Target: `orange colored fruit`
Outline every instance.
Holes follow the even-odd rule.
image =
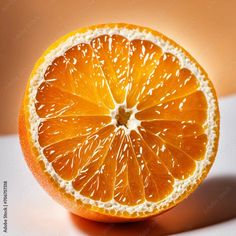
[[[70,211],[80,216],[94,220],[108,222],[135,221],[156,215],[174,206],[185,198],[200,184],[207,174],[214,160],[217,151],[219,132],[219,112],[217,99],[213,86],[204,70],[184,49],[160,33],[150,29],[138,26],[125,24],[106,24],[80,29],[65,36],[49,47],[36,64],[28,82],[19,118],[19,135],[25,158],[32,172],[47,192]]]

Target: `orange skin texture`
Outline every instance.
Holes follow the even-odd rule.
[[[217,126],[216,125],[215,131],[217,136],[211,157],[210,158],[211,164],[206,167],[202,173],[202,177],[197,180],[195,184],[191,185],[175,202],[171,202],[170,204],[159,211],[154,211],[150,213],[146,213],[145,215],[133,215],[111,212],[99,208],[95,206],[87,205],[76,199],[62,189],[45,170],[45,167],[43,162],[39,160],[38,156],[39,156],[38,150],[34,147],[33,140],[31,139],[29,119],[29,112],[27,108],[28,100],[28,89],[30,85],[30,81],[35,74],[38,67],[44,60],[44,56],[51,50],[56,47],[62,42],[75,33],[81,33],[98,28],[106,27],[125,27],[129,29],[138,29],[142,32],[144,30],[171,42],[175,46],[182,49],[183,52],[201,69],[204,74],[205,78],[209,78],[207,74],[200,66],[193,57],[182,48],[174,42],[160,33],[147,28],[134,25],[129,25],[122,23],[118,24],[110,24],[100,25],[83,28],[68,34],[57,41],[49,47],[35,65],[30,77],[19,114],[18,125],[18,132],[23,153],[26,161],[31,171],[39,183],[46,191],[49,195],[68,210],[73,213],[87,219],[102,222],[128,222],[144,220],[164,212],[172,208],[191,194],[199,185],[207,175],[214,161],[217,152],[219,137],[219,125],[220,117],[218,103],[215,117]],[[216,98],[216,93],[210,79],[209,81],[209,85],[214,96]]]

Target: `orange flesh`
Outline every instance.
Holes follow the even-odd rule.
[[[179,60],[173,55],[169,53],[163,53],[159,47],[148,41],[142,40],[129,41],[124,37],[117,35],[110,36],[102,35],[92,40],[90,45],[86,44],[80,44],[71,48],[62,56],[56,59],[48,68],[44,76],[45,80],[39,87],[36,98],[36,110],[39,117],[44,118],[38,127],[39,143],[43,150],[45,156],[59,176],[66,180],[72,180],[73,187],[83,195],[95,200],[108,201],[114,199],[121,204],[128,205],[140,204],[146,200],[155,202],[165,198],[172,192],[174,179],[185,179],[192,175],[196,165],[195,161],[203,158],[206,150],[207,136],[203,127],[207,117],[207,104],[204,94],[198,90],[199,84],[194,75],[188,70],[180,67]],[[131,114],[127,111],[136,105],[138,110],[134,117],[142,122],[136,131],[132,130],[127,136],[122,128],[126,126]],[[116,117],[117,121],[116,125],[111,124],[110,110],[114,109],[115,103],[122,103],[126,100],[126,107],[120,108]]]

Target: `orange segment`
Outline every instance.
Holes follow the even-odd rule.
[[[142,122],[142,127],[150,131],[158,136],[167,142],[174,145],[188,154],[196,160],[202,159],[206,150],[205,148],[207,143],[207,136],[204,132],[206,131],[199,124],[186,122],[182,121],[174,121],[156,120],[158,121]]]
[[[91,41],[91,45],[98,59],[104,74],[106,77],[115,100],[117,103],[121,103],[124,101],[126,92],[126,87],[128,83],[129,61],[129,51],[130,43],[126,38],[119,35],[113,35],[111,36],[107,35],[103,35],[96,38]]]
[[[73,47],[65,52],[64,56],[55,59],[51,66],[49,66],[45,74],[45,78],[46,82],[52,85],[57,87],[63,91],[78,95],[81,98],[90,102],[92,102],[98,105],[103,105],[109,108],[114,108],[114,104],[105,78],[96,57],[93,52],[91,46],[87,44],[80,44]]]
[[[126,135],[123,140],[122,145],[119,152],[117,156],[116,178],[114,190],[114,199],[121,204],[126,205],[134,205],[142,203],[144,201],[145,197],[143,186],[143,180],[140,167],[132,147],[132,144]]]
[[[142,100],[146,101],[149,105],[150,106],[154,103],[155,106],[155,101],[157,101],[161,98],[155,97],[153,97],[153,93],[156,94],[155,92],[157,91],[159,87],[169,88],[170,90],[171,86],[169,85],[175,84],[175,88],[179,87],[177,86],[176,85],[174,79],[179,70],[180,66],[180,64],[178,58],[173,55],[169,53],[164,53],[160,58],[155,69],[149,77],[143,82],[141,91],[138,98],[138,109],[143,106],[142,105]],[[157,94],[166,94],[163,90],[164,93],[160,92],[162,93],[157,92]]]
[[[113,199],[114,195],[114,188],[116,176],[117,160],[117,153],[119,153],[121,146],[121,142],[124,137],[124,130],[120,129],[114,134],[114,138],[105,157],[104,156],[103,162],[98,169],[86,184],[85,183],[80,193],[84,195],[85,196],[90,196],[92,199],[97,200],[103,201],[105,202]]]
[[[105,160],[110,146],[114,138],[114,134],[111,132],[114,131],[114,126],[110,125],[102,129],[97,133],[88,138],[85,141],[81,147],[79,151],[80,153],[80,157],[83,161],[83,166],[81,166],[81,168],[73,182],[73,187],[77,190],[78,190],[82,189],[84,185],[88,182],[99,169],[103,164],[104,160]]]
[[[195,163],[193,159],[188,155],[184,152],[171,144],[168,143],[161,139],[157,136],[148,132],[142,128],[140,128],[139,131],[143,138],[147,143],[149,146],[165,165],[173,176],[178,179],[185,179],[192,175],[195,169]]]
[[[144,85],[151,79],[149,79],[155,71],[162,53],[160,47],[159,47],[152,43],[148,41],[144,40],[132,40],[130,43],[130,69],[129,78],[130,82],[129,89],[127,97],[127,107],[130,108],[136,105],[137,102],[141,93],[143,93],[145,88]]]
[[[155,120],[157,121],[141,122],[143,128],[148,129],[152,132],[157,135],[161,135],[164,137],[173,137],[177,138],[191,136],[197,136],[203,134],[205,130],[203,128],[200,124],[192,123],[184,121],[164,120]]]
[[[89,219],[108,222],[136,221],[156,215],[173,207],[185,198],[197,187],[207,174],[214,160],[217,150],[219,131],[219,114],[217,98],[212,85],[203,69],[184,49],[160,33],[147,28],[124,24],[108,24],[81,29],[64,37],[47,50],[36,65],[27,86],[19,120],[20,139],[26,160],[36,177],[49,193],[69,210],[76,214]]]
[[[55,86],[66,92],[73,93],[75,89],[74,87],[74,83],[72,74],[71,73],[69,61],[63,56],[61,56],[53,60],[52,65],[49,65],[46,71],[44,76],[45,80],[47,83]]]
[[[159,103],[158,105],[151,107],[145,110],[141,111],[136,114],[136,118],[140,120],[156,120],[160,119],[165,120],[170,120],[187,121],[195,123],[202,124],[206,121],[207,115],[207,105],[206,100],[204,95],[201,91],[197,91],[185,97],[180,98],[163,103]]]
[[[51,163],[53,168],[58,175],[62,178],[66,180],[70,180],[76,177],[81,161],[78,150],[84,140],[84,137],[78,137],[80,138],[75,138],[63,140],[52,144],[43,149],[43,152],[49,163]]]
[[[107,138],[107,134],[109,134],[115,128],[112,126],[106,126],[88,137],[84,136],[71,138],[60,141],[47,146],[43,151],[45,155],[49,162],[51,162],[54,169],[57,173],[61,177],[65,179],[70,179],[74,178],[78,175],[78,171],[83,168],[84,171],[84,164],[88,163],[92,164],[104,153],[103,147],[108,146],[107,143],[111,140],[111,136]],[[101,139],[97,139],[98,136]],[[83,173],[85,174],[85,170]]]
[[[36,109],[38,115],[43,118],[43,117],[47,118],[52,117],[71,115],[76,116],[82,116],[105,115],[110,113],[108,109],[103,106],[99,106],[80,97],[63,91],[51,85],[44,81],[40,86],[37,93],[36,98],[37,102],[35,103]]]
[[[179,98],[180,97],[186,96],[196,91],[199,87],[199,83],[194,75],[187,69],[183,68],[179,70],[175,70],[180,67],[178,65],[174,65],[173,60],[170,59],[169,65],[171,63],[172,70],[169,69],[168,72],[164,72],[166,67],[166,62],[162,66],[163,70],[157,70],[158,74],[163,74],[162,78],[160,75],[154,78],[154,83],[147,88],[147,92],[145,94],[140,100],[137,107],[140,111],[151,107],[156,105],[161,102],[162,103]],[[156,79],[160,77],[160,80]],[[166,59],[164,62],[168,61]]]
[[[180,138],[168,137],[163,138],[166,142],[171,144],[175,146],[176,148],[181,150],[190,156],[195,160],[200,160],[204,158],[204,155],[206,151],[206,147],[208,139],[206,134],[203,134],[201,135],[196,136],[198,135],[184,137]]]
[[[97,117],[95,116],[90,116],[92,117],[87,116],[77,117],[70,116],[66,117],[63,117],[51,118],[41,122],[39,126],[39,142],[42,147],[46,146],[53,143],[58,142],[65,139],[82,136],[86,136],[90,135],[94,133],[106,125],[110,123],[111,119],[110,117],[102,116]]]
[[[174,178],[170,174],[167,169],[162,163],[160,159],[145,142],[136,132],[132,132],[131,135],[132,144],[136,154],[136,157],[140,165],[143,178],[143,183],[145,191],[145,199],[153,202],[161,200],[167,196],[171,193],[173,189],[172,184],[173,186]]]

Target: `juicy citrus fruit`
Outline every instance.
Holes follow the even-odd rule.
[[[65,36],[51,46],[37,62],[28,82],[19,119],[19,131],[22,148],[27,162],[35,176],[44,188],[71,212],[87,218],[99,221],[133,221],[156,215],[174,206],[189,195],[200,183],[208,172],[214,160],[217,151],[219,132],[219,111],[215,91],[205,72],[195,60],[181,47],[160,33],[147,28],[125,24],[106,24],[81,29]]]

